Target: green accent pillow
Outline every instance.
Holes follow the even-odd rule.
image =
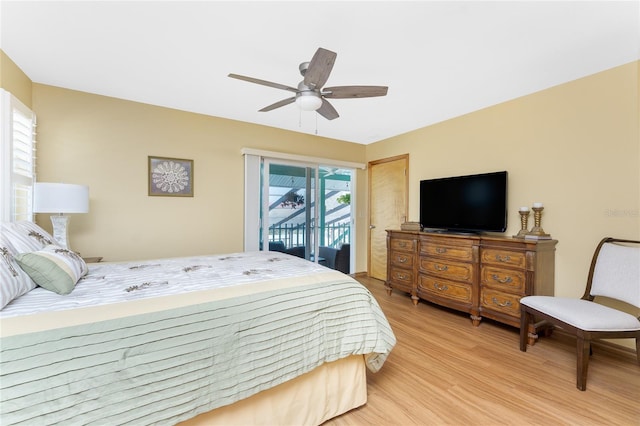
[[[71,293],[80,278],[88,272],[87,266],[83,259],[76,253],[55,245],[48,245],[41,250],[28,253],[22,253],[15,256],[15,259],[23,270],[27,273],[36,284],[46,289],[62,295]]]

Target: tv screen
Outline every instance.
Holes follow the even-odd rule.
[[[420,222],[423,227],[429,229],[465,232],[505,232],[507,227],[507,171],[424,180],[420,181]]]

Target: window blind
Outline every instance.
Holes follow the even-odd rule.
[[[35,181],[36,147],[36,118],[33,112],[7,91],[2,90],[2,107],[0,111],[0,118],[2,122],[2,132],[0,140],[1,150],[3,157],[1,173],[3,182],[0,188],[0,201],[2,206],[0,210],[1,220],[6,221],[33,220],[33,189]]]

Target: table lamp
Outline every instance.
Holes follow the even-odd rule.
[[[68,224],[70,217],[65,214],[74,213],[87,213],[89,210],[89,191],[88,186],[74,184],[56,183],[36,183],[34,189],[34,212],[39,213],[56,213],[51,218],[53,229],[53,238],[63,247],[70,250],[69,243],[68,228]]]

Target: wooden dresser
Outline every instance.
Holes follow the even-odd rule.
[[[409,293],[415,305],[422,299],[470,314],[473,325],[478,326],[483,316],[516,327],[520,326],[520,298],[526,295],[554,295],[554,265],[556,240],[526,240],[509,237],[477,235],[461,235],[408,231],[387,230],[388,262],[386,288],[390,295],[393,288]]]

